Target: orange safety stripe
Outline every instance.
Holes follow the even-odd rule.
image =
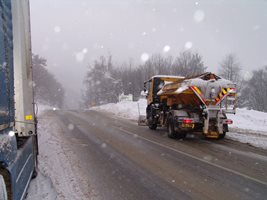
[[[220,92],[215,100],[216,100],[216,104],[218,104],[221,100],[231,89],[232,88],[222,88],[222,91]]]
[[[198,87],[194,86],[194,89],[198,92],[196,93],[201,94],[201,92]]]
[[[198,94],[199,97],[206,106],[206,100],[202,94],[198,87],[194,86],[191,86],[191,89]]]

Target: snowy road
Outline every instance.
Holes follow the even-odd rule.
[[[138,127],[135,122],[116,118],[112,115],[102,114],[95,111],[87,111],[82,113],[62,111],[49,112],[49,116],[59,128],[62,139],[57,137],[57,141],[62,140],[64,153],[70,160],[65,163],[61,163],[62,167],[59,173],[63,175],[66,168],[71,168],[71,175],[68,169],[65,174],[70,177],[72,182],[68,183],[68,178],[63,179],[67,191],[71,190],[72,197],[68,198],[68,195],[61,194],[62,199],[107,199],[111,200],[140,199],[231,199],[265,199],[267,195],[267,151],[226,139],[221,141],[211,140],[205,140],[195,137],[188,137],[184,140],[172,140],[167,137],[164,130],[151,131],[146,127]],[[69,187],[74,181],[76,189]]]

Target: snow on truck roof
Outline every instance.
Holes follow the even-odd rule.
[[[163,75],[156,75],[150,78],[177,78],[181,79],[182,78],[186,78],[182,76],[177,76]]]
[[[156,78],[171,78],[184,79],[182,78],[187,79],[191,79],[200,78],[204,80],[209,79],[210,79],[210,76],[213,76],[216,80],[221,79],[222,79],[221,77],[211,72],[206,72],[204,73],[192,76],[180,76],[164,75],[156,75],[151,77],[151,79]]]
[[[185,78],[181,83],[176,82],[166,83],[157,94],[159,95],[174,94],[178,94],[182,93],[188,89],[192,86],[196,86],[202,91],[205,93],[207,87],[211,87],[216,88],[219,92],[220,88],[222,88],[235,87],[233,83],[230,81],[222,78],[212,73],[208,72],[197,76]]]

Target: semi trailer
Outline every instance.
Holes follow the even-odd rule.
[[[35,105],[33,97],[32,65],[31,60],[32,55],[31,48],[30,19],[29,0],[0,0],[0,200],[20,200],[25,198],[29,184],[31,179],[37,175],[37,160],[38,150],[37,127],[37,121],[35,113]]]

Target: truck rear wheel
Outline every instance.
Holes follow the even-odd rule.
[[[0,175],[0,199],[3,200],[8,200],[7,197],[7,191],[5,181],[2,175]]]
[[[157,126],[157,124],[152,124],[148,126],[150,127],[149,128],[152,130],[156,130]]]
[[[169,115],[167,128],[168,130],[168,137],[173,139],[177,138],[177,134],[174,128],[174,123],[173,118],[174,117],[170,116]]]

